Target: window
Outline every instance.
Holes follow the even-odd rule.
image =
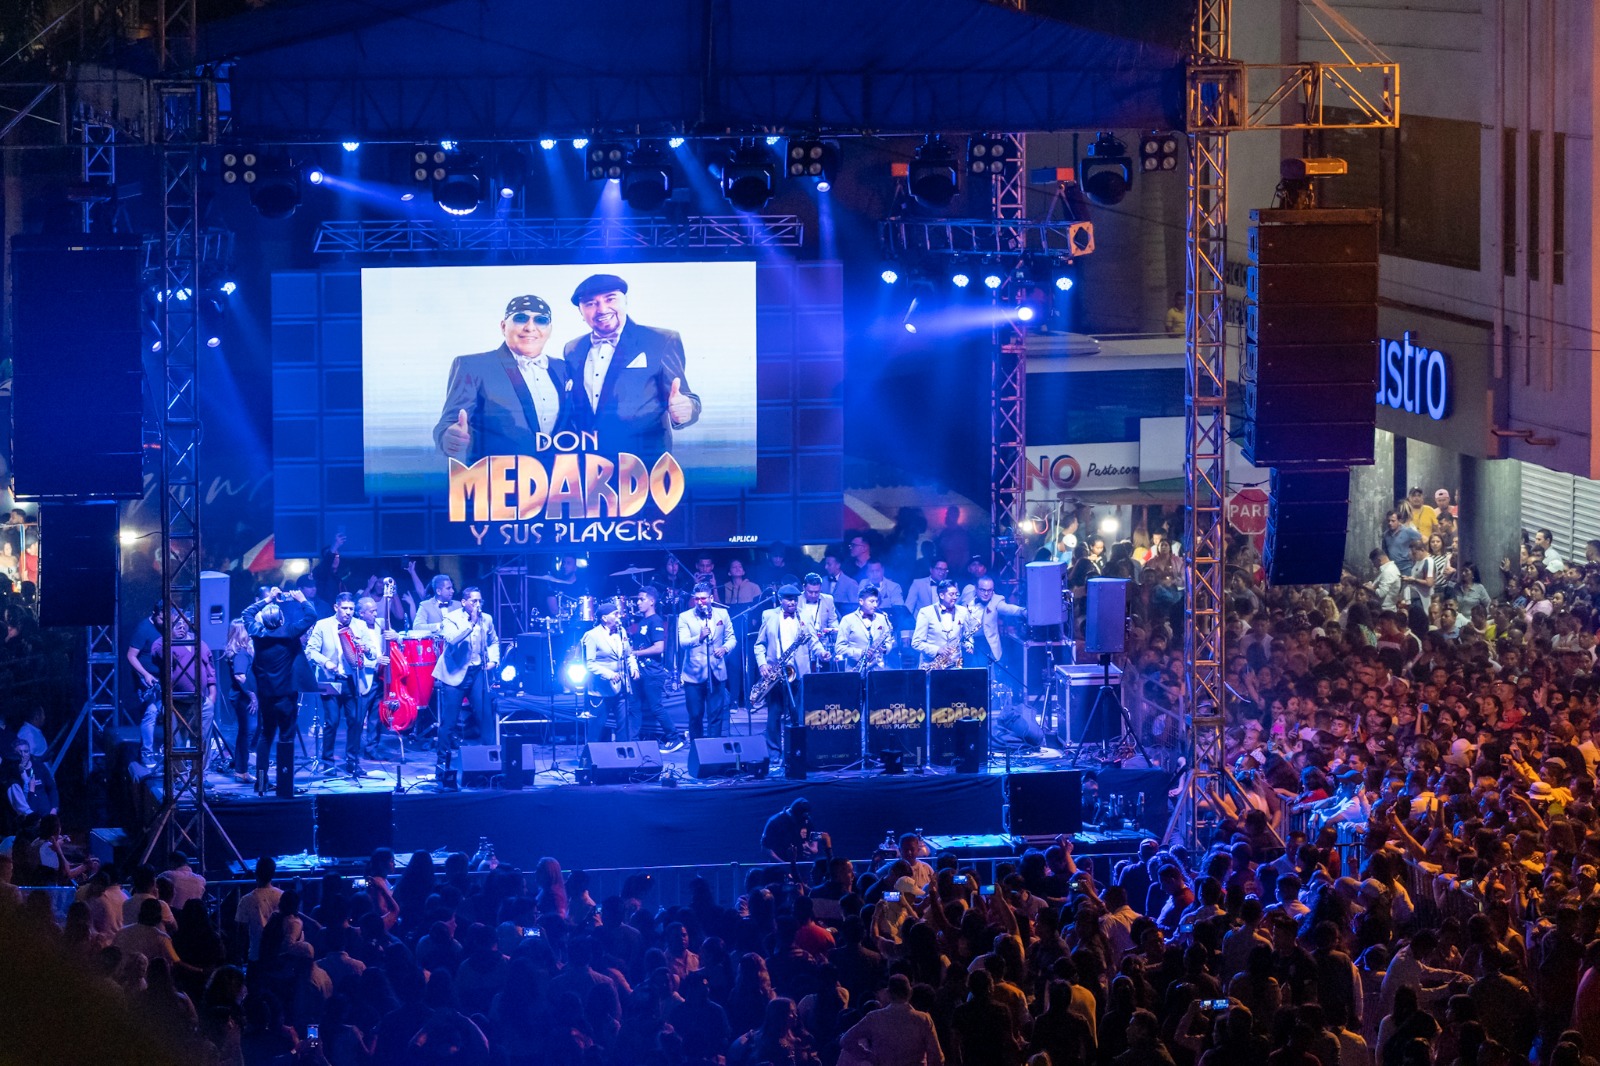
[[[1540,262],[1541,168],[1541,133],[1531,129],[1528,133],[1527,174],[1527,233],[1526,250],[1527,276],[1532,282],[1540,279]]]
[[[1551,237],[1553,249],[1553,283],[1564,284],[1564,231],[1565,217],[1564,190],[1566,175],[1566,134],[1557,132],[1552,135],[1553,158],[1552,163],[1553,185],[1553,197],[1551,227]]]
[[[1399,130],[1323,130],[1318,136],[1319,152],[1343,158],[1349,163],[1350,175],[1324,182],[1323,204],[1334,207],[1379,207],[1382,211],[1380,250],[1387,254],[1473,270],[1480,266],[1480,126],[1475,122],[1404,114]],[[1330,119],[1354,116],[1329,108]]]
[[[1502,267],[1505,277],[1517,277],[1517,218],[1518,212],[1517,189],[1517,129],[1507,128],[1502,131],[1502,212],[1501,227],[1503,236],[1502,257]]]

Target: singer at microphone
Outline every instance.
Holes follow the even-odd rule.
[[[728,668],[726,656],[737,647],[737,638],[728,611],[714,604],[712,586],[703,583],[696,586],[692,594],[691,608],[679,615],[677,622],[680,679],[683,689],[691,739],[724,735],[728,702]]]

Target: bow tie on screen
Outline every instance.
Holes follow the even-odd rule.
[[[517,361],[520,366],[543,370],[547,368],[548,364],[548,356],[542,355],[531,357],[517,356]]]
[[[591,348],[597,348],[603,346],[614,349],[615,348],[617,337],[612,337],[608,338],[597,335],[591,334]]]

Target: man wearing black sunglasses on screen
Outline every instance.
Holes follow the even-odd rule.
[[[433,435],[438,448],[447,456],[469,464],[487,455],[537,454],[549,448],[551,434],[574,429],[570,374],[565,359],[544,353],[552,328],[552,313],[546,301],[535,295],[522,295],[509,301],[501,325],[504,342],[494,351],[456,357],[452,362],[445,402]]]

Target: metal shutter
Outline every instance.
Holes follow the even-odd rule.
[[[1552,470],[1523,461],[1521,475],[1521,517],[1523,529],[1530,533],[1538,528],[1548,528],[1552,531],[1553,542],[1564,559],[1571,557],[1571,532],[1574,527],[1574,476]]]
[[[1574,518],[1571,541],[1571,554],[1563,557],[1569,560],[1575,559],[1581,562],[1584,556],[1584,546],[1587,541],[1600,538],[1600,481],[1581,478],[1574,478]]]

